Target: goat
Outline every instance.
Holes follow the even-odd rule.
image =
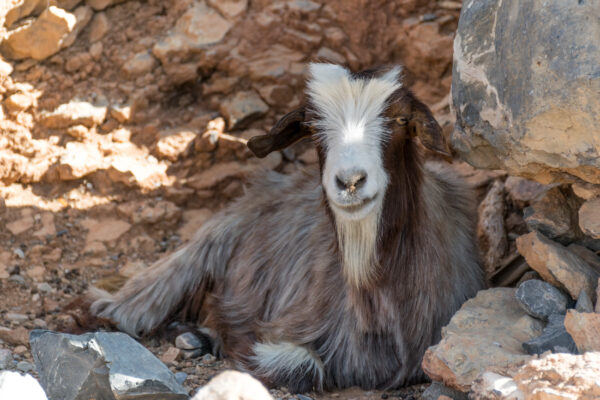
[[[190,243],[130,280],[114,295],[96,289],[91,310],[96,316],[112,320],[122,330],[136,336],[150,332],[173,314],[196,322],[213,333],[224,354],[268,385],[286,386],[293,392],[360,386],[365,389],[394,388],[426,379],[420,365],[425,349],[439,340],[441,328],[462,304],[484,286],[483,272],[478,262],[474,232],[474,202],[469,190],[449,173],[431,170],[423,161],[413,138],[418,137],[424,147],[448,156],[448,149],[440,128],[427,107],[402,85],[400,66],[356,73],[334,64],[310,64],[306,104],[281,118],[268,134],[249,139],[248,148],[260,158],[309,136],[315,141],[320,165],[285,176],[272,170],[255,176],[245,194],[205,223]]]

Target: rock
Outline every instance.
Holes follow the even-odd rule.
[[[243,128],[251,121],[265,114],[270,108],[265,104],[257,93],[253,91],[247,91],[245,92],[238,92],[231,98],[224,101],[220,107],[220,111],[226,119],[230,130]]]
[[[576,255],[570,252],[563,246],[551,241],[538,232],[532,232],[517,238],[516,242],[518,250],[524,257],[529,265],[541,275],[544,280],[553,285],[559,288],[564,289],[570,294],[572,299],[577,299],[583,289],[589,293],[595,293],[595,289],[598,278],[600,274],[590,267],[586,262]]]
[[[525,399],[548,400],[567,399],[590,400],[600,398],[600,383],[598,379],[600,375],[600,353],[596,352],[579,355],[572,355],[564,353],[547,355],[538,359],[533,359],[519,370],[513,378],[516,382],[519,388],[525,394]]]
[[[201,348],[206,346],[207,344],[191,332],[187,332],[177,336],[175,342],[176,347],[183,350],[193,350]]]
[[[589,296],[586,291],[581,291],[579,298],[577,299],[576,308],[575,306],[576,311],[584,313],[589,313],[594,312],[594,309],[593,304]]]
[[[125,62],[121,68],[126,77],[131,79],[137,77],[142,76],[150,72],[156,67],[157,63],[156,59],[147,51],[143,51],[133,55],[130,59]]]
[[[570,353],[577,353],[577,348],[574,341],[565,328],[564,324],[565,316],[560,314],[554,314],[549,316],[547,325],[541,335],[523,343],[523,348],[530,354],[541,354],[547,351],[558,352],[554,350],[558,347],[565,349]]]
[[[189,178],[186,184],[190,187],[198,190],[211,188],[229,178],[244,176],[245,166],[235,161],[231,162],[219,163]]]
[[[34,98],[30,94],[20,93],[15,93],[6,98],[4,105],[9,113],[15,113],[25,111],[31,107],[34,103]]]
[[[522,347],[522,343],[538,336],[542,331],[543,323],[531,317],[524,312],[515,297],[515,289],[507,288],[495,288],[479,292],[475,298],[468,300],[452,318],[449,324],[442,331],[442,338],[439,344],[431,347],[426,351],[422,365],[424,372],[434,380],[442,382],[447,386],[460,391],[466,392],[475,378],[483,371],[487,370],[503,374],[522,365],[530,358]]]
[[[182,356],[182,354],[181,350],[175,347],[169,347],[165,353],[160,357],[161,361],[168,365],[174,364],[174,362],[179,360]]]
[[[192,209],[184,211],[182,219],[184,222],[183,226],[177,231],[177,235],[184,241],[190,240],[201,226],[213,215],[213,212],[207,208],[199,209],[198,210]]]
[[[432,382],[430,386],[425,390],[421,396],[421,400],[438,400],[442,396],[447,396],[453,400],[467,400],[467,394],[447,387],[442,384],[438,382]]]
[[[23,375],[17,372],[9,371],[0,371],[0,398],[8,400],[16,399],[39,400],[47,400],[46,394],[38,382],[31,375],[27,374]]]
[[[273,399],[266,388],[256,379],[246,373],[228,370],[221,373],[212,379],[193,396],[191,400],[230,400],[234,399],[239,400],[271,400]]]
[[[600,99],[597,94],[600,90],[600,59],[597,37],[597,22],[589,15],[596,15],[596,5],[589,2],[574,2],[567,4],[560,0],[553,0],[537,3],[528,8],[514,9],[509,3],[496,1],[479,2],[471,0],[464,2],[454,43],[454,60],[452,76],[452,101],[457,123],[451,138],[453,146],[462,158],[478,168],[505,169],[510,173],[546,183],[581,179],[596,184],[600,183],[600,137],[596,134],[600,125]],[[556,23],[565,28],[564,33],[557,35],[555,29]],[[573,51],[574,48],[590,48],[594,51]]]
[[[181,385],[184,383],[188,376],[189,375],[184,372],[179,372],[175,373],[175,378],[177,382]]]
[[[3,370],[8,368],[12,366],[13,361],[13,357],[11,351],[7,349],[0,349],[0,370]]]
[[[524,394],[519,389],[516,383],[512,378],[504,376],[491,372],[485,372],[477,378],[472,385],[469,395],[469,400],[525,400]]]
[[[581,229],[585,234],[590,236],[596,239],[600,239],[600,196],[586,201],[579,210],[579,225]]]
[[[106,12],[98,12],[94,17],[90,25],[89,34],[89,39],[90,43],[94,43],[100,40],[109,32],[110,28],[110,23],[105,13]]]
[[[516,297],[523,309],[530,315],[536,318],[546,321],[551,314],[565,314],[569,301],[568,297],[553,286],[541,280],[532,279],[524,282],[520,285],[516,292]]]
[[[68,142],[66,145],[66,151],[60,156],[58,163],[54,167],[58,174],[59,180],[74,180],[79,179],[103,167],[103,154],[95,143],[88,142],[84,143],[76,142]]]
[[[564,325],[566,329],[572,337],[580,353],[591,351],[600,352],[600,314],[593,312],[580,312],[572,309],[567,312],[564,322]]]
[[[479,206],[478,211],[478,216],[477,235],[482,257],[487,273],[490,274],[495,271],[507,250],[508,246],[508,242],[506,236],[504,222],[504,213],[505,209],[504,198],[504,185],[500,180],[496,180]]]
[[[213,7],[217,9],[220,13],[229,18],[234,18],[240,15],[246,11],[248,4],[248,0],[209,0],[208,3]]]
[[[174,162],[183,154],[190,144],[197,136],[193,131],[178,129],[176,130],[169,130],[161,132],[161,136],[155,145],[153,153],[159,158],[163,159],[167,159]]]
[[[40,122],[44,127],[52,129],[62,129],[77,125],[83,125],[90,128],[96,125],[100,125],[105,120],[107,112],[107,107],[103,105],[95,105],[86,101],[72,100],[70,102],[61,105],[51,112],[42,112],[40,118]]]
[[[130,121],[132,114],[131,106],[127,105],[113,105],[110,110],[110,115],[114,118],[121,123],[126,123]],[[118,140],[122,142],[129,141],[128,137],[127,140]],[[113,136],[114,138],[114,133]]]
[[[328,62],[343,65],[346,61],[344,56],[338,53],[327,47],[321,47],[317,52],[315,58],[322,62]]]
[[[587,183],[578,182],[571,185],[572,189],[576,196],[584,200],[588,200],[592,199],[596,197],[600,197],[600,185],[595,185]]]
[[[26,314],[14,313],[7,313],[3,316],[9,321],[12,322],[21,323],[29,320],[29,318]]]
[[[108,7],[121,3],[122,3],[127,0],[86,0],[86,4],[87,4],[97,11],[103,10]]]
[[[114,399],[141,398],[148,399],[187,399],[187,392],[175,379],[172,373],[151,353],[140,344],[124,333],[114,333],[100,332],[84,334],[79,336],[39,330],[32,332],[31,339],[32,354],[35,361],[42,385],[51,399],[101,398]]]
[[[0,339],[12,345],[27,345],[28,341],[29,331],[25,328],[21,326],[14,329],[10,329],[5,327],[0,327]]]
[[[18,235],[31,229],[34,225],[34,220],[32,216],[26,216],[18,220],[6,224],[6,228],[14,235]]]
[[[32,363],[25,361],[21,361],[17,363],[17,366],[16,366],[19,371],[27,373],[35,369],[35,367]]]
[[[207,6],[204,2],[194,2],[191,8],[186,11],[177,21],[174,28],[169,32],[165,38],[156,43],[152,50],[153,54],[161,61],[163,65],[168,66],[172,64],[174,59],[184,60],[209,46],[220,42],[231,27],[231,23],[225,19],[216,11],[212,8]]]
[[[579,208],[579,202],[568,188],[554,187],[546,192],[541,198],[523,211],[525,221],[531,231],[535,230],[540,232],[550,239],[554,240],[566,245],[573,241],[579,234],[577,226],[577,211]]]
[[[141,202],[132,202],[124,203],[118,206],[117,209],[118,214],[129,219],[134,224],[142,223],[153,224],[160,222],[167,223],[175,223],[181,215],[181,210],[172,202],[164,200],[160,200],[155,202],[151,201]]]
[[[576,244],[571,244],[568,246],[568,250],[577,255],[586,262],[600,274],[600,256],[599,256],[591,250],[583,246]]]
[[[89,23],[93,16],[93,12],[91,8],[87,6],[81,6],[74,10],[73,14],[75,15],[76,21],[75,25],[69,34],[62,40],[61,44],[61,48],[65,48],[72,45],[79,34]]]
[[[527,205],[540,197],[548,190],[548,186],[540,184],[540,183],[522,178],[521,177],[509,176],[505,182],[505,188],[511,198],[520,206]]]
[[[84,228],[88,229],[89,232],[86,238],[86,243],[91,243],[95,241],[106,242],[116,241],[131,228],[131,224],[121,220],[109,218],[111,219],[105,219],[100,221],[91,219],[85,220],[81,224]]]
[[[8,32],[1,44],[0,48],[4,54],[10,58],[17,59],[22,59],[30,57],[36,60],[42,60],[51,56],[63,48],[63,42],[73,30],[77,22],[77,17],[73,14],[66,11],[55,6],[50,6],[44,10],[37,19],[29,21],[15,29]]]
[[[247,63],[248,72],[251,79],[256,82],[264,80],[272,81],[277,80],[282,77],[287,73],[291,73],[292,66],[305,59],[305,53],[294,51],[289,48],[279,44],[272,46],[265,52],[261,53]]]

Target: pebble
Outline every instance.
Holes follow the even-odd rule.
[[[23,276],[16,274],[14,275],[12,275],[9,277],[9,281],[15,282],[21,285],[26,285],[26,282]]]
[[[523,348],[531,355],[538,355],[550,350],[554,352],[565,352],[565,350],[573,354],[577,354],[577,348],[573,339],[567,331],[564,325],[565,314],[554,314],[549,316],[548,320],[548,324],[540,336],[523,343]]]
[[[568,297],[559,290],[545,281],[533,279],[523,282],[516,291],[516,297],[523,309],[530,315],[536,318],[547,321],[550,314],[565,314],[569,300]]]
[[[26,361],[22,361],[17,364],[17,369],[23,372],[28,372],[34,370],[35,366],[31,363]]]
[[[14,350],[15,354],[22,355],[26,353],[28,349],[27,348],[27,347],[23,345],[16,346]]]
[[[44,293],[48,293],[52,292],[53,289],[52,288],[48,283],[44,282],[37,285],[38,290]]]
[[[24,322],[29,320],[29,318],[28,316],[24,314],[12,313],[6,313],[5,315],[5,319],[12,322],[18,322],[16,323]]]
[[[12,363],[13,359],[13,357],[11,351],[7,349],[0,349],[0,370],[6,369],[10,367]]]
[[[192,350],[197,349],[202,347],[203,345],[202,341],[195,335],[191,332],[186,332],[176,337],[175,344],[177,348],[185,350]]]
[[[188,376],[189,375],[184,372],[179,372],[175,373],[175,379],[178,383],[182,385],[184,383]]]
[[[13,250],[14,254],[18,256],[19,258],[24,259],[25,257],[25,255],[23,251],[20,247],[18,247]]]

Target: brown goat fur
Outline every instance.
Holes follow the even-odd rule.
[[[483,274],[478,262],[474,232],[474,199],[468,189],[449,173],[435,172],[424,164],[413,140],[418,136],[426,147],[443,154],[447,151],[440,129],[427,108],[402,87],[398,77],[388,70],[353,75],[338,67],[313,67],[307,106],[289,114],[267,135],[249,141],[249,148],[261,156],[288,146],[303,136],[312,135],[318,149],[320,166],[286,175],[267,170],[253,177],[245,194],[207,222],[188,245],[133,278],[114,295],[96,290],[91,311],[114,322],[123,330],[135,335],[147,333],[175,314],[211,330],[225,355],[268,384],[287,386],[292,392],[357,386],[364,388],[394,388],[425,379],[420,365],[425,349],[439,340],[441,329],[463,302],[484,287]],[[345,104],[338,110],[351,110],[364,124],[363,136],[352,132],[343,138],[366,142],[366,135],[373,135],[368,144],[385,171],[385,192],[356,202],[362,180],[351,181],[341,192],[353,202],[349,209],[382,199],[372,252],[365,263],[349,267],[352,248],[353,232],[341,235],[340,211],[332,205],[331,188],[326,183],[335,146],[352,146],[324,136],[336,134],[325,121],[336,113],[322,110],[329,100]],[[371,185],[378,177],[364,173],[362,177]],[[363,219],[343,223],[361,225]],[[379,107],[368,108],[379,100]]]

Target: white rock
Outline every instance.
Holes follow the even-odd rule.
[[[218,375],[196,393],[191,400],[271,400],[273,399],[266,388],[257,380],[248,374],[235,371],[225,371]]]
[[[32,400],[47,400],[46,394],[40,385],[38,381],[28,374],[22,375],[20,373],[11,371],[2,371],[0,374],[0,399],[13,400],[23,399]]]

